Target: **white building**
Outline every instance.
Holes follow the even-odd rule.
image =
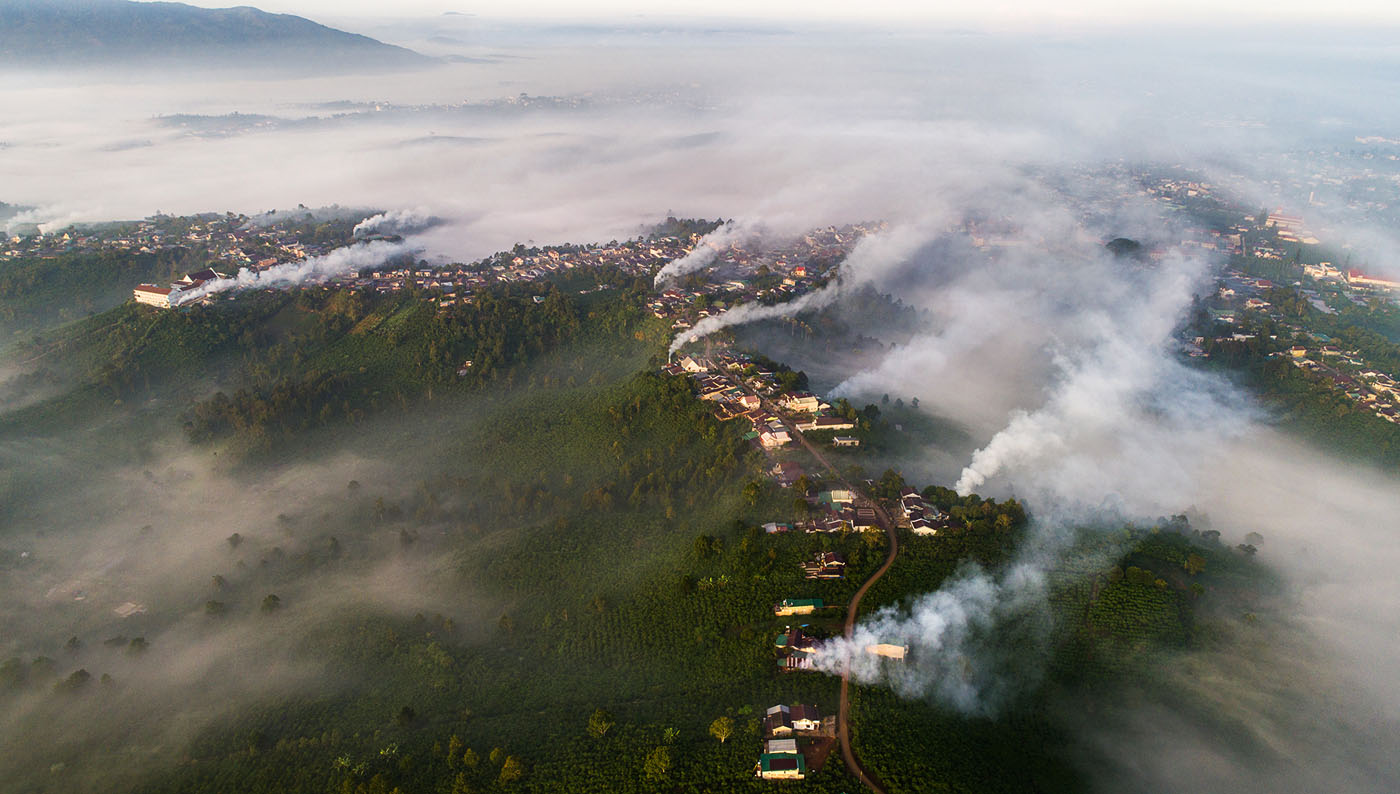
[[[185,275],[167,287],[162,287],[152,284],[139,284],[133,291],[133,298],[139,303],[160,308],[171,308],[188,302],[190,292],[211,280],[228,278],[228,276],[216,272],[211,269],[206,269]]]
[[[680,358],[678,362],[687,372],[694,373],[707,372],[709,369],[692,357],[687,355]]]
[[[142,284],[133,289],[133,297],[139,303],[162,308],[171,308],[178,303],[178,292],[168,287],[160,287],[150,284]],[[172,300],[172,294],[176,295],[176,299]]]
[[[784,429],[775,430],[771,429],[766,429],[760,433],[759,440],[763,447],[768,448],[774,448],[786,445],[792,441],[791,437],[788,431]]]
[[[815,413],[829,406],[821,402],[819,398],[811,394],[791,394],[783,397],[780,402],[781,406],[786,409],[794,412]]]
[[[1354,287],[1366,287],[1390,290],[1400,289],[1400,282],[1367,274],[1357,269],[1350,269],[1347,275],[1347,283]]]

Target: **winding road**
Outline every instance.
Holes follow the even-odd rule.
[[[886,560],[857,590],[848,605],[843,634],[848,640],[852,637],[861,601],[867,592],[892,566],[898,554],[898,536],[895,523],[881,505],[861,489],[855,488],[805,435],[793,428],[793,434],[818,463],[830,473],[833,481],[858,495],[860,503],[865,503],[874,508],[879,526],[888,534],[889,546]],[[852,748],[850,738],[850,696],[849,663],[842,670],[837,724],[837,735],[843,761],[848,770],[864,785],[877,794],[886,794],[886,790],[874,777],[861,766]],[[764,408],[775,414],[780,412],[767,399],[750,388],[742,380],[738,380],[741,389],[759,398]],[[714,369],[714,361],[706,361],[707,365]]]
[[[855,755],[850,742],[850,697],[849,662],[842,672],[837,727],[839,741],[843,760],[848,769],[868,788],[878,794],[885,794],[885,788],[861,766]],[[872,501],[880,524],[888,534],[889,540],[888,554],[883,564],[861,585],[852,598],[848,607],[844,628],[844,635],[848,640],[852,637],[860,603],[867,591],[891,568],[898,554],[898,537],[894,522],[890,520],[884,509]]]

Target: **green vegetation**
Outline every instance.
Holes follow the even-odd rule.
[[[104,251],[59,254],[50,258],[20,258],[8,261],[0,272],[0,333],[6,338],[21,328],[37,330],[78,320],[88,315],[105,311],[130,300],[132,288],[141,282],[170,282],[185,272],[203,269],[209,262],[198,252],[178,247],[155,253]]]
[[[1395,325],[1400,310],[1379,304],[1366,310],[1349,304],[1337,315],[1325,315],[1309,305],[1295,288],[1276,288],[1266,296],[1287,318],[1283,323],[1254,312],[1242,312],[1234,325],[1212,322],[1204,304],[1198,305],[1191,329],[1206,338],[1203,348],[1209,355],[1204,364],[1230,373],[1257,394],[1281,425],[1309,441],[1352,458],[1391,468],[1400,466],[1400,426],[1377,417],[1373,410],[1350,399],[1334,375],[1351,376],[1354,368],[1333,357],[1323,362],[1334,371],[1309,372],[1296,367],[1283,351],[1296,344],[1316,350],[1321,337],[1341,349],[1356,352],[1367,365],[1389,373],[1400,373],[1400,346],[1385,335],[1400,327]],[[1248,338],[1235,341],[1235,333]]]
[[[108,790],[179,791],[650,791],[663,784],[693,790],[762,790],[750,773],[759,748],[753,727],[763,708],[778,702],[810,702],[835,710],[835,681],[820,675],[782,675],[770,647],[780,626],[770,605],[800,590],[838,603],[848,598],[855,582],[806,583],[797,564],[818,548],[842,548],[860,577],[879,561],[859,537],[766,537],[754,526],[783,500],[771,485],[746,498],[760,461],[734,424],[718,423],[682,380],[638,373],[666,336],[633,312],[630,293],[599,293],[583,299],[492,295],[460,314],[438,317],[409,299],[307,292],[297,295],[250,295],[190,312],[152,312],[129,306],[91,322],[60,341],[81,385],[67,395],[18,412],[28,418],[75,417],[80,407],[191,393],[210,377],[270,386],[269,395],[298,372],[320,366],[332,383],[354,382],[363,415],[331,417],[322,431],[315,399],[268,401],[258,425],[276,432],[257,460],[275,466],[329,452],[344,420],[359,423],[352,447],[390,457],[421,477],[415,484],[353,483],[338,504],[287,505],[273,537],[228,536],[229,567],[214,572],[214,591],[185,606],[212,626],[248,620],[270,632],[305,613],[298,580],[368,564],[380,553],[371,538],[392,532],[406,559],[455,558],[456,578],[477,588],[471,616],[401,619],[346,605],[314,629],[286,639],[299,657],[327,661],[343,676],[376,684],[253,705],[204,730],[180,757],[159,760],[155,778],[116,776],[128,737],[111,736],[65,763],[102,769]],[[3,669],[18,691],[49,688],[77,671],[14,661]],[[232,425],[192,438],[233,450],[250,429]],[[850,782],[834,761],[811,782],[814,791],[844,791]],[[433,422],[434,435],[399,436],[394,425]],[[121,381],[99,378],[115,355],[130,363]],[[141,651],[146,663],[160,665],[169,649],[157,639]],[[709,730],[722,717],[732,721],[732,741],[718,742]],[[470,355],[488,364],[459,379],[452,369]],[[104,690],[74,681],[73,696],[88,704]],[[92,673],[110,670],[121,692],[122,668],[102,655]],[[552,345],[532,345],[519,330],[534,323]],[[40,778],[46,785],[74,786],[76,777]],[[47,704],[54,722],[68,705]],[[449,353],[426,355],[435,340]]]
[[[1043,640],[1036,630],[1025,636],[1009,625],[998,629],[1017,665],[1025,667],[1026,688],[993,719],[965,716],[943,705],[900,699],[885,688],[853,687],[852,738],[862,762],[893,792],[1073,791],[1083,789],[1078,770],[1064,760],[1070,753],[1070,740],[1053,713],[1056,699],[1091,692],[1117,681],[1143,682],[1177,653],[1211,642],[1215,620],[1240,620],[1248,600],[1272,587],[1262,569],[1251,563],[1249,549],[1223,547],[1217,533],[1195,531],[1180,515],[1152,529],[1086,530],[1047,576],[1054,623]],[[957,496],[946,489],[931,486],[923,495],[966,523],[963,529],[929,538],[901,532],[901,552],[893,567],[867,594],[869,609],[896,604],[939,587],[971,560],[993,572],[1009,562],[1018,547],[1025,519],[1020,504]],[[1049,658],[1049,678],[1036,686],[1041,654]]]
[[[1127,528],[1116,534],[1087,533],[1051,574],[1050,591],[1060,631],[1053,666],[1061,680],[1088,681],[1132,673],[1140,674],[1161,659],[1162,649],[1185,649],[1200,642],[1196,623],[1200,606],[1216,609],[1245,592],[1257,592],[1268,586],[1263,570],[1249,562],[1247,553],[1221,545],[1217,533],[1194,531],[1181,515],[1162,526],[1150,529]]]
[[[1069,737],[1031,704],[994,720],[967,718],[923,702],[902,700],[886,689],[852,685],[852,740],[862,762],[892,794],[940,792],[975,794],[1005,792],[1058,792],[1083,791],[1083,782],[1067,759],[1070,747]]]
[[[234,458],[233,473],[248,479],[341,455],[374,460],[393,476],[336,485],[335,493],[280,503],[233,534],[216,536],[218,567],[175,572],[199,582],[198,596],[146,616],[139,630],[76,635],[59,651],[42,649],[0,662],[0,706],[25,701],[26,740],[46,749],[15,787],[28,791],[241,792],[315,793],[772,791],[753,777],[763,709],[777,703],[811,703],[829,715],[838,707],[838,680],[822,674],[779,670],[773,639],[792,623],[821,638],[841,630],[842,606],[886,557],[884,533],[764,534],[758,525],[792,510],[794,495],[762,477],[768,461],[680,379],[654,374],[670,330],[642,311],[648,285],[602,271],[594,281],[496,288],[445,312],[413,292],[394,296],[326,289],[241,294],[206,307],[160,312],[128,304],[75,324],[26,348],[54,368],[68,388],[0,418],[0,436],[30,439],[145,428],[155,441],[120,450],[142,466],[159,459],[156,442],[195,456]],[[1162,649],[1186,647],[1198,637],[1196,607],[1247,569],[1247,556],[1176,527],[1088,538],[1052,578],[1054,684],[1068,686],[1131,674]],[[892,791],[1063,791],[1080,787],[1062,735],[1041,707],[1049,694],[1034,690],[999,720],[975,720],[857,686],[852,713],[857,752]],[[180,621],[202,639],[235,629],[325,673],[197,724],[190,742],[159,740],[178,712],[136,709],[123,695],[137,663],[157,669],[176,653],[159,628]],[[929,487],[923,493],[957,524],[934,538],[900,534],[902,554],[863,602],[867,611],[934,590],[969,562],[994,570],[1011,560],[1028,524],[1024,506]],[[918,416],[897,398],[859,410],[841,401],[836,412],[858,419],[876,454],[900,446],[889,418]],[[87,710],[130,717],[130,725],[80,746],[62,741],[61,725]],[[799,565],[818,551],[839,551],[849,563],[843,580],[807,581]],[[858,788],[834,753],[801,789],[835,793]],[[403,603],[378,609],[342,583],[387,580]],[[4,509],[20,516],[39,491],[6,470]],[[821,599],[833,608],[802,618],[776,618],[772,604],[796,597]],[[872,483],[876,498],[893,501],[906,482],[890,469]],[[805,386],[806,375],[762,359],[793,389]],[[0,548],[0,569],[33,565]],[[211,684],[191,697],[216,700],[223,690]]]

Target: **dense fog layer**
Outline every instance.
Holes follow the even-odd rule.
[[[1246,394],[1177,362],[1170,335],[1218,260],[1173,249],[1152,269],[1113,259],[1101,244],[1116,235],[1171,244],[1180,224],[1139,198],[1119,166],[1143,161],[1197,168],[1262,206],[1298,200],[1271,176],[1281,155],[1344,146],[1357,136],[1393,134],[1394,54],[1370,36],[1348,49],[1346,35],[1145,33],[984,35],[903,30],[516,28],[440,29],[437,45],[460,60],[409,74],[249,79],[233,74],[15,74],[0,84],[0,200],[24,208],[4,222],[13,231],[169,213],[357,205],[389,212],[364,228],[405,232],[410,248],[438,261],[466,261],[521,243],[593,242],[626,237],[666,215],[736,219],[720,236],[788,235],[821,225],[885,219],[891,227],[854,251],[840,282],[773,316],[840,303],[865,284],[929,312],[927,327],[876,355],[843,362],[833,392],[861,399],[895,394],[966,430],[970,448],[907,460],[909,472],[963,490],[1025,498],[1043,535],[1010,574],[971,573],[870,634],[900,630],[939,648],[950,625],[994,625],[1000,609],[1035,603],[1040,571],[1055,558],[1062,529],[1089,517],[1134,519],[1191,510],[1232,540],[1255,530],[1267,538],[1258,555],[1289,581],[1290,609],[1268,635],[1240,638],[1237,653],[1182,659],[1182,680],[1209,709],[1139,697],[1078,725],[1093,759],[1122,759],[1100,782],[1106,791],[1391,790],[1397,780],[1394,552],[1397,483],[1390,476],[1352,468],[1277,436]],[[258,606],[274,585],[248,583],[226,621],[211,623],[197,606],[281,556],[329,553],[351,481],[393,483],[403,474],[352,452],[261,476],[234,475],[177,443],[128,448],[106,460],[99,428],[54,439],[7,440],[0,449],[6,496],[0,654],[56,652],[70,635],[144,637],[166,648],[158,668],[90,642],[76,652],[125,681],[124,696],[168,717],[172,738],[219,717],[229,705],[339,684],[334,673],[296,651],[292,638],[349,607],[404,615],[463,598],[430,554],[403,554],[395,537],[362,537],[355,564],[327,568],[277,587],[288,607],[272,625]],[[1385,270],[1396,264],[1390,231],[1333,205],[1316,212]],[[996,712],[987,692],[948,688],[943,665],[889,684],[979,715]],[[953,231],[971,214],[1005,223],[1009,245],[990,258]],[[23,705],[0,726],[7,757],[37,728]],[[765,317],[743,311],[694,330],[697,334]],[[404,24],[402,42],[429,40],[433,29]],[[209,695],[193,707],[180,698],[194,686]]]

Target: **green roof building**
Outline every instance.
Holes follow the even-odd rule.
[[[825,607],[821,598],[804,598],[800,599],[785,599],[774,607],[775,616],[785,616],[810,614]]]
[[[804,779],[806,772],[805,758],[801,754],[771,753],[765,753],[760,758],[758,766],[758,777],[765,779]]]

